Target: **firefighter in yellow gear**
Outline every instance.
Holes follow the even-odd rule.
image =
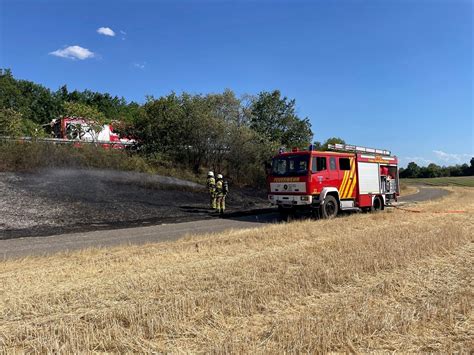
[[[216,201],[216,182],[214,177],[214,173],[211,171],[209,171],[207,177],[207,187],[209,192],[210,198],[210,208],[215,210],[217,208]]]
[[[223,214],[225,210],[225,199],[228,192],[228,183],[223,180],[223,176],[219,173],[217,176],[216,188],[217,206],[217,212],[221,214]]]

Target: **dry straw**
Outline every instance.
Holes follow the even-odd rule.
[[[426,212],[448,210],[462,203],[465,214],[410,213],[395,211],[372,214],[359,214],[328,221],[305,221],[203,236],[190,236],[178,242],[85,251],[39,258],[0,262],[0,346],[7,351],[56,352],[104,351],[109,352],[260,352],[395,351],[471,352],[474,348],[473,341],[472,282],[474,189],[453,188],[451,194],[440,201],[418,205]]]

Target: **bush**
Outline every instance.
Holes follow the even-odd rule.
[[[201,183],[206,179],[205,175],[195,175],[191,171],[168,160],[160,160],[161,157],[153,159],[145,157],[137,153],[133,153],[123,150],[115,150],[89,145],[76,146],[70,145],[62,145],[42,142],[0,141],[0,171],[29,172],[33,172],[40,169],[49,168],[95,168],[116,170],[133,171],[176,177],[186,180]]]
[[[22,115],[14,110],[7,108],[0,108],[0,136],[20,136],[22,133]]]
[[[141,157],[137,155],[130,155],[128,152],[120,150],[108,150],[103,148],[90,145],[85,145],[77,147],[70,145],[62,145],[40,142],[10,142],[0,142],[0,171],[32,171],[43,168],[63,167],[94,168],[129,170],[144,172],[153,172],[153,168]]]

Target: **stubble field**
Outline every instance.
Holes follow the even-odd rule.
[[[258,229],[232,231],[222,234],[188,237],[177,242],[94,250],[52,256],[0,262],[0,347],[8,351],[65,352],[87,351],[236,352],[395,351],[473,352],[474,348],[472,265],[474,257],[474,188],[450,187],[452,193],[440,200],[411,207],[421,213],[393,210],[375,214],[358,214],[330,220],[294,222],[269,226]]]

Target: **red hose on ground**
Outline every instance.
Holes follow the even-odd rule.
[[[467,213],[467,211],[461,210],[456,210],[438,211],[426,211],[416,210],[398,207],[399,206],[390,206],[397,209],[408,212],[417,213],[426,213],[445,214],[454,214]]]

